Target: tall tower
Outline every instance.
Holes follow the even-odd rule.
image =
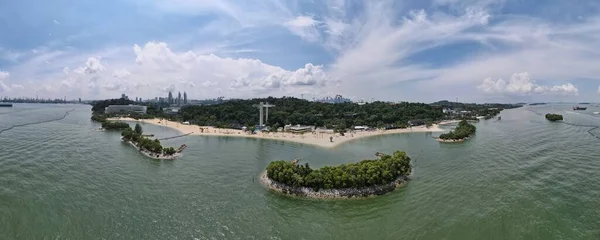
[[[184,102],[182,103],[187,104],[188,103],[187,96],[187,94],[184,90]]]
[[[168,102],[169,104],[173,104],[173,96],[171,91],[169,91],[168,96]]]
[[[182,100],[181,92],[178,92],[178,94],[177,105],[180,106],[181,104],[181,98]]]

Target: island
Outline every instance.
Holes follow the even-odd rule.
[[[135,147],[139,152],[148,157],[155,159],[160,159],[171,160],[175,159],[180,156],[182,151],[186,148],[185,144],[178,149],[177,150],[172,147],[163,147],[158,139],[153,140],[143,135],[143,131],[142,127],[137,123],[134,130],[130,127],[124,130],[121,134],[123,141],[128,143]]]
[[[391,155],[377,153],[379,159],[369,160],[364,160],[357,163],[344,164],[337,166],[328,166],[318,169],[312,169],[307,162],[304,165],[298,164],[298,160],[288,161],[283,160],[271,162],[261,176],[261,182],[271,190],[285,194],[290,195],[314,198],[352,198],[365,197],[384,194],[394,190],[408,180],[412,170],[411,163],[411,159],[404,151],[396,151]]]
[[[467,139],[471,136],[476,133],[476,127],[465,120],[463,120],[458,123],[458,125],[454,130],[447,133],[442,134],[437,138],[435,139],[441,142],[448,143],[448,142],[452,143],[453,142],[462,142]]]
[[[559,114],[555,114],[547,113],[545,116],[546,119],[552,122],[558,121],[562,121],[563,120],[563,116]]]

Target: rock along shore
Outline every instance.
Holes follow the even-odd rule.
[[[132,146],[138,150],[138,152],[139,152],[147,157],[158,160],[173,160],[181,156],[181,153],[176,153],[172,155],[159,154],[150,152],[151,151],[144,150],[139,147],[134,143],[130,141],[123,140],[123,138],[121,138],[122,141],[128,143]]]
[[[266,170],[261,174],[260,179],[261,183],[263,184],[271,190],[288,195],[322,199],[338,199],[359,198],[363,198],[378,195],[382,195],[392,191],[401,186],[410,179],[405,176],[400,177],[393,182],[387,184],[361,188],[330,189],[320,189],[319,191],[315,191],[311,188],[303,187],[296,187],[290,186],[271,180],[267,175]]]
[[[436,139],[436,141],[444,143],[458,143],[463,142],[469,138],[457,139],[442,139],[438,137],[434,139]]]

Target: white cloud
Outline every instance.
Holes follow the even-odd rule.
[[[0,80],[7,79],[10,75],[10,73],[8,72],[0,71]]]
[[[210,81],[204,81],[202,84],[203,87],[209,87],[217,85],[217,84]]]
[[[9,92],[13,90],[5,84],[1,79],[0,82],[0,92]]]
[[[53,20],[53,21],[56,25],[60,25],[60,22],[56,21],[58,20]]]
[[[579,95],[579,91],[575,86],[570,83],[562,84],[564,85],[546,86],[537,84],[526,71],[521,73],[514,73],[507,83],[504,79],[499,79],[495,81],[490,78],[486,78],[481,85],[477,86],[477,89],[487,94],[506,95],[521,96],[539,94]]]
[[[69,75],[69,69],[70,71],[69,67],[64,67],[63,70],[62,70],[65,75]]]
[[[24,86],[19,84],[11,84],[11,88],[14,90],[20,90],[24,89]]]
[[[108,83],[104,85],[103,88],[110,91],[113,91],[121,89],[121,85],[119,84],[112,83]]]
[[[119,79],[124,79],[130,76],[131,74],[130,72],[125,69],[122,69],[114,71],[112,76]]]
[[[299,16],[295,18],[284,23],[284,27],[285,26],[293,33],[308,41],[319,41],[319,31],[317,28],[320,22],[315,20],[312,16]]]

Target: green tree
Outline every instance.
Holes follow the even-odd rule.
[[[138,123],[136,123],[134,130],[136,134],[141,135],[143,134],[143,130],[140,124]]]

